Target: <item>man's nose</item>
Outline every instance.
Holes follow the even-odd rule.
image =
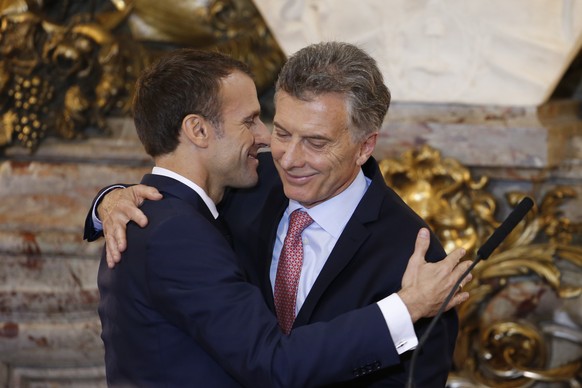
[[[302,148],[300,143],[295,141],[291,141],[283,144],[283,153],[280,159],[280,163],[282,167],[288,169],[293,167],[297,167],[302,165],[304,161],[304,157]]]
[[[263,122],[259,118],[257,125],[254,126],[253,134],[255,142],[260,148],[270,146],[271,140],[271,133]]]

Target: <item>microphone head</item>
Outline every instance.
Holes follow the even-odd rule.
[[[489,239],[485,242],[477,252],[477,258],[481,260],[487,259],[490,255],[511,232],[516,226],[525,216],[534,204],[533,200],[528,197],[522,198],[522,200],[497,229],[493,233]]]

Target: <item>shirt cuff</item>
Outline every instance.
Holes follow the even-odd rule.
[[[406,306],[395,292],[377,303],[383,315],[389,330],[393,342],[397,352],[399,355],[413,349],[418,345],[418,341],[410,315]]]
[[[127,187],[121,185],[115,185],[110,187],[105,190],[98,196],[94,202],[94,206],[92,208],[92,218],[94,229],[97,233],[103,230],[103,228],[102,221],[98,218],[96,210],[101,201],[104,196],[112,191],[112,190],[122,188],[122,189]]]

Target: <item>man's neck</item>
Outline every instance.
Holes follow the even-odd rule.
[[[199,195],[199,196],[204,202],[214,217],[217,218],[218,216],[218,211],[215,203],[200,186],[189,179],[175,172],[165,168],[159,166],[155,166],[152,171],[152,174],[157,175],[165,176],[180,182],[185,185],[191,188],[195,192]]]
[[[155,159],[155,165],[157,166],[173,172],[189,180],[202,189],[215,204],[219,203],[222,199],[224,195],[224,188],[213,188],[210,182],[208,171],[204,168],[204,164],[199,161],[184,160],[184,158],[164,156]]]

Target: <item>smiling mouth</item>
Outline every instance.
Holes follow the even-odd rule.
[[[258,154],[261,148],[261,146],[255,143],[253,146],[251,146],[248,152],[248,157],[252,159],[257,160],[258,158]]]
[[[303,183],[311,179],[315,174],[299,175],[295,175],[285,171],[285,175],[287,180],[294,183]]]

